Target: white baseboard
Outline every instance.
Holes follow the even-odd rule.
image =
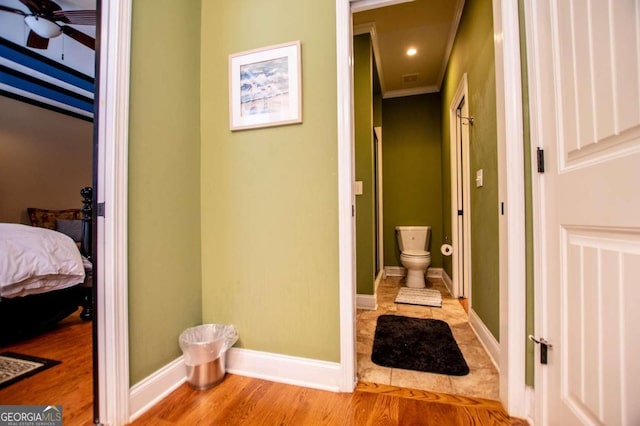
[[[470,309],[469,314],[469,322],[480,342],[484,347],[499,373],[500,369],[499,367],[500,353],[500,346],[498,342],[473,309]]]
[[[383,267],[378,273],[375,279],[374,284],[374,295],[360,294],[356,294],[356,308],[366,310],[377,310],[377,290],[380,283],[385,277],[385,272]]]
[[[334,392],[339,392],[342,375],[339,363],[290,356],[244,349],[232,348],[226,354],[226,371],[230,373],[272,381]],[[129,394],[130,422],[134,421],[186,381],[186,370],[182,356],[155,372],[132,387]]]
[[[129,421],[133,421],[181,385],[186,381],[186,370],[183,357],[181,356],[155,372],[132,387],[129,394],[129,404],[130,410]]]
[[[230,373],[282,383],[335,392],[339,392],[342,375],[339,363],[311,359],[244,349],[233,348],[228,351],[226,361],[226,370]]]
[[[405,267],[399,266],[385,266],[384,271],[387,276],[407,276],[407,271]],[[437,267],[429,267],[427,270],[427,277],[430,278],[441,279],[444,271],[443,268]]]
[[[535,389],[531,386],[525,386],[525,400],[527,415],[525,419],[529,425],[534,426],[535,424],[534,420],[535,412]]]
[[[453,295],[453,285],[451,277],[447,274],[446,270],[442,269],[442,276],[441,278],[443,282],[447,288],[450,294]]]
[[[366,310],[377,310],[377,304],[375,295],[357,294],[356,297],[356,308]]]
[[[427,270],[427,277],[430,278],[438,279],[442,279],[442,275],[444,271],[443,268],[437,267],[429,267]]]
[[[400,266],[385,266],[384,269],[386,276],[406,276],[406,270],[404,267]]]
[[[374,282],[374,295],[376,295],[376,301],[377,299],[377,290],[379,285],[382,280],[386,278],[386,274],[384,270],[384,268],[382,268],[378,273]]]

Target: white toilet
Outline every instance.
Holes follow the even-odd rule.
[[[401,250],[400,260],[402,264],[407,270],[406,286],[412,288],[425,288],[425,273],[431,262],[431,254],[427,250],[429,246],[431,230],[431,226],[396,226],[396,234],[400,252]]]

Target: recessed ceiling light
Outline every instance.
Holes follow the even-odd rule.
[[[418,51],[414,48],[409,48],[406,53],[408,56],[412,56],[416,54],[417,52]]]

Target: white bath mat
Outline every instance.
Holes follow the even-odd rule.
[[[401,287],[397,296],[396,295],[395,303],[418,305],[437,307],[442,307],[442,296],[439,290],[423,288],[419,289],[405,287]]]

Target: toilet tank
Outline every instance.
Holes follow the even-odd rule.
[[[400,251],[411,250],[421,250],[428,251],[428,247],[430,240],[431,226],[396,226],[396,231],[397,239]]]

